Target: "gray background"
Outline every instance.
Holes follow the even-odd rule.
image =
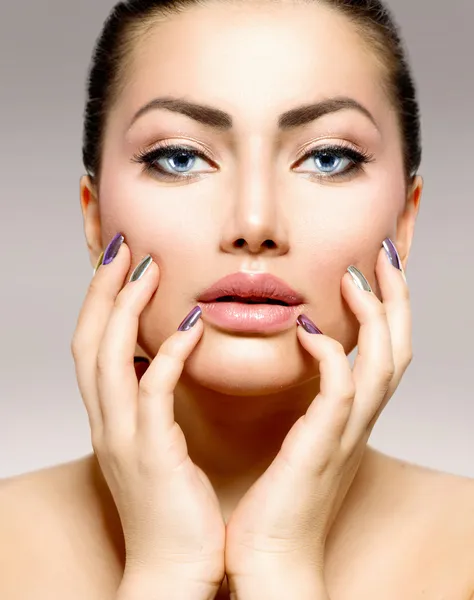
[[[77,458],[91,451],[88,422],[76,384],[70,344],[78,313],[92,273],[83,236],[79,199],[79,178],[82,173],[81,154],[82,117],[86,72],[94,42],[113,0],[47,1],[28,0],[16,3],[3,1],[0,20],[0,87],[1,217],[2,287],[0,321],[0,478]],[[414,329],[414,360],[397,393],[377,423],[369,443],[381,451],[434,468],[474,477],[474,403],[471,344],[474,328],[472,312],[473,266],[472,228],[474,215],[472,194],[474,77],[472,69],[474,1],[458,0],[436,3],[431,0],[391,0],[390,4],[401,25],[408,46],[419,90],[423,121],[424,157],[421,171],[426,183],[408,275],[412,298]]]

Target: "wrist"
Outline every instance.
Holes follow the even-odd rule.
[[[256,569],[252,575],[235,578],[229,578],[229,587],[231,594],[231,600],[286,600],[290,598],[298,598],[298,600],[330,600],[322,573],[315,568],[310,570],[298,568],[291,569],[286,567],[282,568],[275,565],[267,564]]]
[[[166,597],[166,600],[213,600],[219,590],[220,584],[215,585],[186,577],[184,573],[136,573],[130,574],[125,573],[116,595],[115,600],[162,600]]]

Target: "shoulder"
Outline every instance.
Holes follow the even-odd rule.
[[[111,583],[103,580],[105,558],[101,554],[108,557],[107,546],[96,533],[101,531],[103,519],[95,502],[88,500],[89,492],[85,460],[76,461],[5,479],[0,481],[0,598],[7,600],[18,600],[31,597],[41,600],[53,597],[84,598],[96,599],[98,589],[104,590]],[[101,598],[110,597],[104,594]]]
[[[462,510],[465,517],[474,524],[474,478],[454,474],[377,452],[378,458],[385,466],[387,475],[411,491],[413,500],[424,504],[426,508],[431,507],[437,516],[452,508],[458,508],[452,515],[454,521],[458,512]],[[431,502],[425,503],[430,498]]]
[[[378,453],[378,462],[385,471],[385,484],[398,500],[397,506],[401,508],[400,518],[410,525],[411,531],[419,551],[419,556],[416,564],[418,569],[425,567],[435,573],[438,569],[441,577],[457,579],[470,598],[474,598],[474,479],[449,473]]]
[[[471,541],[474,549],[474,479],[466,476],[457,475],[418,464],[377,452],[375,452],[375,460],[382,475],[379,479],[382,484],[397,496],[406,495],[407,501],[403,505],[421,520],[424,518],[431,523],[434,519],[440,527],[454,531],[460,528],[465,535],[466,541]]]
[[[40,521],[40,515],[47,519],[51,512],[59,516],[56,509],[64,503],[65,492],[71,489],[70,482],[77,479],[77,485],[80,486],[84,467],[84,460],[78,460],[34,471],[0,480],[0,522],[3,528],[9,523],[13,526],[17,520],[30,524]],[[3,518],[8,515],[8,519]]]

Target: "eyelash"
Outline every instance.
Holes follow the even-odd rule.
[[[132,158],[132,162],[138,163],[143,165],[143,171],[148,174],[172,181],[180,181],[195,178],[200,174],[183,174],[179,175],[168,172],[155,164],[160,159],[173,157],[177,153],[182,152],[190,154],[200,158],[207,162],[212,161],[206,154],[195,148],[190,147],[167,142],[163,142],[158,146],[151,150],[144,150],[140,152]],[[297,160],[298,164],[321,154],[329,154],[337,158],[352,160],[352,164],[346,170],[339,173],[325,175],[309,174],[310,178],[319,180],[332,181],[344,178],[353,173],[357,173],[363,171],[363,165],[373,162],[374,157],[365,150],[357,151],[352,146],[342,143],[318,147],[309,151]]]

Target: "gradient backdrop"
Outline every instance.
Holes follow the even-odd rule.
[[[82,115],[86,74],[92,47],[114,0],[60,0],[11,2],[3,1],[0,20],[0,66],[1,228],[2,284],[0,330],[0,478],[74,459],[91,451],[88,423],[76,383],[69,343],[92,272],[84,242],[79,201],[79,178],[83,171],[81,160]],[[474,0],[453,0],[437,3],[432,0],[389,0],[404,32],[418,85],[423,119],[424,159],[421,171],[426,183],[413,251],[407,274],[411,290],[414,322],[414,360],[400,387],[374,429],[370,443],[381,451],[438,469],[474,477],[473,308],[473,186],[474,166],[473,139],[474,76],[472,68]]]

